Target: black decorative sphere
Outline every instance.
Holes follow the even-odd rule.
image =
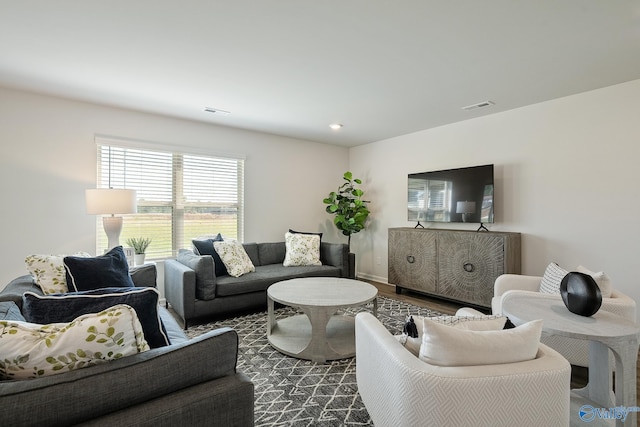
[[[600,309],[602,302],[602,295],[600,290],[594,279],[590,275],[578,272],[570,272],[561,280],[560,290],[563,301],[565,305],[571,312],[579,315],[588,317],[593,315]]]

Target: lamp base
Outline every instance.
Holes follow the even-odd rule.
[[[119,241],[119,237],[122,229],[123,219],[122,217],[112,215],[103,217],[103,226],[106,234],[108,238],[108,250],[120,245]]]

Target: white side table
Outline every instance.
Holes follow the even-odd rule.
[[[503,297],[502,311],[516,326],[537,319],[543,319],[543,334],[556,335],[579,339],[589,340],[589,373],[588,384],[585,388],[572,391],[572,424],[581,425],[588,421],[592,425],[598,425],[602,420],[595,412],[589,413],[589,405],[595,409],[619,407],[629,408],[636,407],[636,366],[638,355],[640,328],[635,323],[614,314],[601,310],[589,318],[569,312],[561,299],[553,300],[537,298],[529,293],[507,292]],[[629,411],[624,425],[620,419],[616,420],[616,426],[636,426],[637,415],[636,411]],[[613,353],[615,360],[615,396],[613,392],[609,362],[609,349]],[[582,414],[578,413],[581,407],[586,412]]]

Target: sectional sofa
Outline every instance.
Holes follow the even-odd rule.
[[[72,425],[95,426],[109,425],[128,426],[218,425],[231,426],[253,426],[254,387],[248,377],[236,369],[238,350],[238,335],[231,328],[221,328],[189,340],[177,322],[165,308],[158,305],[158,312],[170,344],[101,364],[54,375],[30,379],[0,381],[0,400],[2,407],[0,414],[0,426],[63,426]],[[0,321],[22,320],[23,296],[27,292],[38,295],[43,293],[29,274],[13,280],[0,294]],[[136,287],[155,287],[155,265],[141,269],[133,269],[131,276]]]

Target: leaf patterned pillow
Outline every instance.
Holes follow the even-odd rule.
[[[250,259],[241,243],[235,240],[226,240],[224,241],[214,241],[213,243],[215,250],[219,255],[227,270],[229,275],[235,277],[239,277],[244,274],[255,271],[255,267]]]
[[[285,242],[286,250],[285,259],[283,263],[284,266],[317,266],[322,265],[320,258],[320,236],[313,234],[300,234],[287,232],[285,235]]]
[[[128,305],[120,304],[98,313],[82,315],[69,323],[56,323],[42,325],[19,321],[0,321],[0,379],[28,379],[64,373],[73,370],[92,366],[149,350],[148,346],[135,310]]]
[[[33,278],[35,282],[42,290],[44,294],[63,293],[69,292],[66,280],[66,272],[63,260],[67,255],[28,255],[25,260],[26,268]],[[73,256],[84,257],[91,257],[91,255],[85,252],[78,252]]]

